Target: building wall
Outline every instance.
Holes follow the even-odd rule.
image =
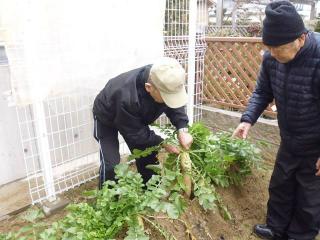
[[[9,69],[6,57],[5,56],[4,48],[0,46],[0,115],[1,113],[0,122],[0,165],[1,163],[0,172],[0,185],[22,178],[26,176],[25,166],[23,158],[21,143],[19,134],[19,130],[17,116],[16,112],[15,107],[8,107],[8,103],[6,99],[3,94],[3,92],[8,91],[10,87]]]

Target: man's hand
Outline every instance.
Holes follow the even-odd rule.
[[[184,149],[188,150],[190,147],[193,141],[193,137],[187,132],[179,132],[178,130],[178,139],[180,143],[180,144]]]
[[[179,154],[180,152],[180,150],[176,146],[168,144],[162,144],[162,146],[166,151],[170,153]]]
[[[319,157],[316,163],[316,167],[317,171],[315,175],[318,176],[320,176],[320,157]]]
[[[251,124],[246,122],[241,122],[243,123],[240,123],[233,133],[232,136],[233,137],[238,137],[244,139],[246,139],[250,128],[251,126]]]

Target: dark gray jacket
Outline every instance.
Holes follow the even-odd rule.
[[[259,76],[257,81],[257,85],[250,100],[247,108],[240,121],[254,124],[263,111],[274,98],[277,109],[279,126],[282,139],[286,138],[296,140],[301,143],[316,142],[320,142],[320,34],[308,32],[304,47],[299,51],[294,59],[288,63],[284,64],[279,63],[272,57],[268,51],[264,54]]]
[[[188,123],[188,118],[183,107],[175,109],[172,109],[163,104],[155,102],[153,98],[146,91],[144,86],[148,79],[151,65],[149,65],[126,72],[108,81],[105,87],[97,96],[94,102],[93,111],[94,116],[103,124],[117,128],[126,141],[136,146],[140,145],[145,147],[159,144],[163,139],[150,130],[148,125],[152,123],[163,113],[167,115],[173,125],[178,129],[186,127]]]

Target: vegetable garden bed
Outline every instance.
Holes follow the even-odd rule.
[[[46,218],[34,207],[26,212],[7,220],[0,222],[0,232],[11,232],[0,239],[142,239],[255,239],[251,232],[252,225],[264,221],[267,192],[267,187],[271,171],[270,167],[256,169],[259,160],[259,153],[255,147],[246,142],[230,138],[227,134],[213,134],[201,124],[195,124],[190,130],[195,140],[191,150],[178,156],[165,154],[159,168],[153,165],[153,169],[159,173],[148,184],[145,190],[140,175],[128,168],[126,164],[120,165],[117,169],[118,183],[112,182],[107,182],[103,190],[98,193],[93,191],[84,198],[80,193],[84,190],[95,189],[96,183],[88,183],[66,194],[75,204],[53,216]],[[188,191],[186,184],[186,175],[192,183],[193,194],[190,200],[183,192]],[[191,157],[191,166],[186,168],[179,164],[185,153]],[[162,130],[170,136],[167,141],[176,142],[175,135],[166,128]],[[135,151],[132,157],[136,158],[148,152]],[[25,220],[21,220],[21,216],[30,221],[31,225]],[[159,150],[155,147],[147,151]]]
[[[259,170],[255,172],[245,180],[241,187],[217,188],[224,203],[234,219],[228,221],[224,220],[218,212],[210,211],[203,211],[202,207],[194,200],[188,201],[188,207],[185,212],[180,218],[187,223],[192,234],[197,240],[204,240],[208,239],[221,240],[245,240],[249,239],[251,240],[258,239],[251,233],[252,225],[258,222],[263,222],[265,214],[265,207],[268,195],[267,191],[268,183],[270,176],[271,170]],[[184,224],[176,220],[171,220],[164,218],[160,218],[155,221],[165,228],[169,232],[173,234],[177,239],[186,240],[192,239],[187,236],[187,231]],[[0,232],[16,231],[30,224],[22,219],[24,215],[38,208],[31,207],[26,211],[14,216],[9,219],[0,222]],[[93,181],[83,185],[76,189],[72,189],[63,195],[74,203],[86,201],[82,194],[83,191],[91,190],[95,189],[97,185],[97,181]],[[68,213],[65,208],[54,215],[47,218],[37,220],[37,222],[45,222],[49,224],[63,218]],[[146,229],[150,234],[150,239],[163,240],[164,238],[151,226],[146,223]],[[125,230],[120,235],[118,239],[123,239],[125,235]]]

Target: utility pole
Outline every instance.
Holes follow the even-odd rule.
[[[223,0],[217,0],[216,7],[216,26],[218,27],[222,27],[223,21]]]

